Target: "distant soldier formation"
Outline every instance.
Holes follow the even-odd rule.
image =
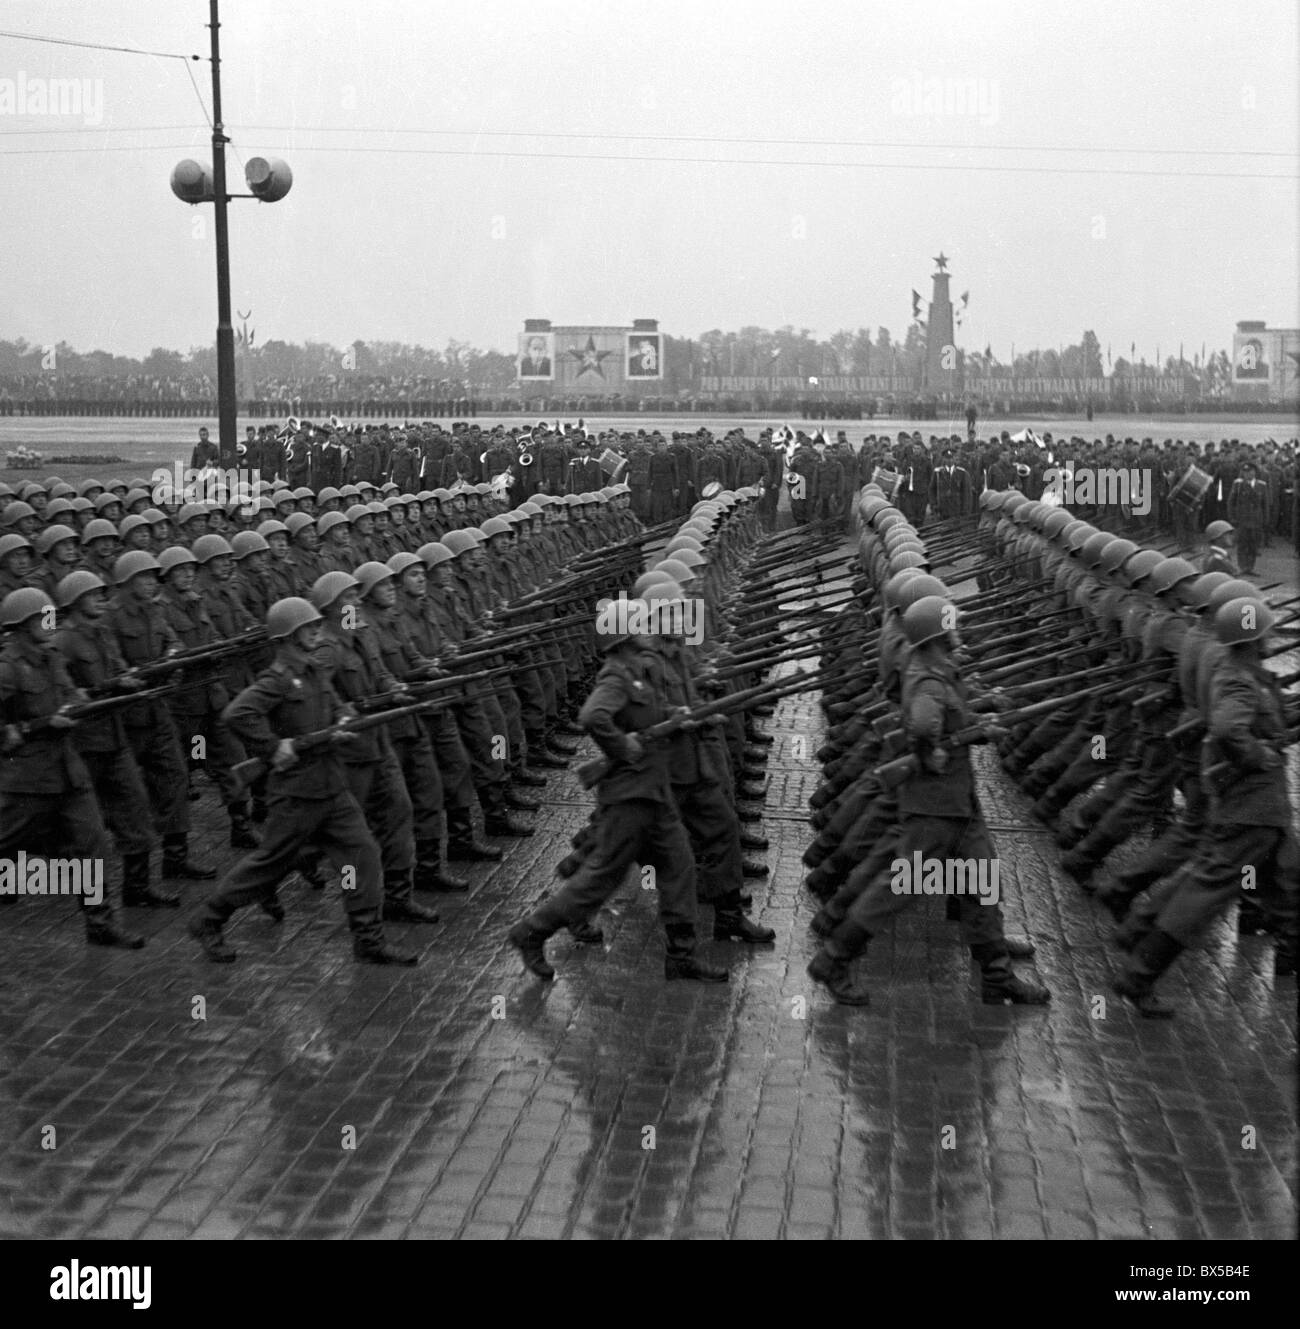
[[[1244,581],[1296,495],[1296,446],[1225,449],[1022,439],[867,438],[861,447],[796,430],[596,433],[579,425],[353,427],[297,421],[246,432],[235,489],[160,494],[150,480],[0,485],[0,853],[121,860],[102,901],[82,903],[91,944],[139,948],[122,910],[180,908],[175,882],[212,882],[186,924],[210,961],[236,960],[223,930],[238,909],[255,904],[272,924],[286,917],[281,888],[294,876],[316,889],[338,882],[358,962],[410,965],[418,959],[384,925],[437,923],[431,898],[469,890],[451,865],[502,859],[501,840],[532,836],[536,794],[589,735],[602,755],[579,772],[595,797],[592,817],[558,864],[559,888],[508,930],[528,972],[553,979],[546,943],[563,929],[577,945],[603,940],[595,916],[636,864],[657,892],[668,978],[725,983],[728,971],[698,952],[698,913],[711,906],[714,941],[767,945],[776,934],[751,919],[747,880],[767,875],[759,800],[771,736],[760,724],[781,697],[819,689],[830,721],[807,861],[823,944],[809,972],[842,1003],[868,1003],[853,963],[910,897],[890,887],[895,859],[986,860],[997,856],[980,808],[969,746],[992,741],[1067,851],[1063,866],[1115,916],[1126,958],[1117,989],[1146,1015],[1166,1015],[1154,984],[1210,921],[1240,897],[1241,928],[1274,938],[1277,974],[1295,972],[1296,870],[1282,750],[1297,737],[1293,682],[1261,663],[1293,645],[1295,606]],[[1043,1004],[1047,986],[1011,966],[1034,955],[1033,941],[1005,933],[1000,908],[966,896],[951,911],[979,968],[984,1001]],[[1056,448],[1082,464],[1147,467],[1160,478],[1149,512],[1061,506],[1039,499]],[[200,771],[217,791],[238,857],[222,874],[193,853],[190,819]],[[856,580],[831,604],[812,604],[843,570],[845,529],[857,532]],[[1140,543],[1170,528],[1186,549],[1203,530],[1201,565]],[[1117,875],[1098,881],[1109,853],[1146,831],[1152,842]],[[219,452],[204,429],[189,463],[218,477]],[[774,531],[783,488],[796,526]],[[1258,887],[1241,891],[1241,862],[1257,869]],[[950,587],[973,579],[978,589],[958,602]],[[809,673],[778,667],[818,659]]]

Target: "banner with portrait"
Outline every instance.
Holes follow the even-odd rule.
[[[549,333],[527,332],[519,335],[518,358],[518,378],[522,381],[549,381],[554,379],[553,335]]]
[[[661,335],[656,333],[632,332],[627,335],[626,364],[626,379],[632,380],[662,379],[662,344]]]

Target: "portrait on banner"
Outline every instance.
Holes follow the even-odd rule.
[[[554,379],[552,333],[524,333],[519,336],[518,378],[522,380],[549,380]]]
[[[661,338],[659,334],[631,333],[627,338],[626,378],[631,379],[658,379],[662,377],[662,353]]]

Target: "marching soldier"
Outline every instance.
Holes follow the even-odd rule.
[[[663,691],[661,667],[649,639],[635,635],[605,636],[606,661],[579,718],[609,761],[598,782],[593,849],[576,871],[554,895],[510,930],[508,939],[520,950],[526,969],[546,982],[556,974],[544,955],[544,942],[563,926],[585,923],[622,882],[633,862],[652,869],[667,943],[665,978],[724,983],[728,973],[696,958],[694,864],[688,838],[672,794],[667,749],[658,745],[643,746],[635,732],[668,719],[671,707]],[[649,612],[643,601],[628,601],[629,608]]]
[[[295,597],[275,602],[267,616],[267,635],[276,645],[276,661],[227,707],[223,717],[253,755],[269,763],[267,833],[261,845],[232,868],[203,907],[190,919],[189,930],[212,961],[232,963],[237,954],[225,941],[222,929],[235,910],[255,902],[274,906],[275,887],[294,867],[301,851],[309,846],[323,850],[351,883],[343,892],[344,906],[353,935],[353,956],[362,963],[415,965],[418,957],[388,944],[380,917],[383,900],[381,856],[338,754],[368,736],[347,731],[345,722],[354,713],[340,701],[330,682],[328,664],[315,655],[322,643],[321,614],[308,601]],[[300,752],[294,740],[329,728],[338,730],[327,740]]]
[[[18,851],[31,851],[53,858],[72,858],[96,862],[100,875],[110,847],[89,774],[69,735],[76,721],[59,712],[79,696],[60,654],[52,648],[54,607],[42,590],[28,588],[10,592],[0,604],[0,628],[6,635],[0,654],[0,858],[12,861]],[[88,944],[139,950],[144,941],[120,928],[106,880],[98,901],[83,890],[81,899]]]

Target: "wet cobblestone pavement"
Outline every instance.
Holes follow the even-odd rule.
[[[27,900],[0,911],[0,1104],[0,1236],[93,1237],[1266,1238],[1293,1234],[1295,982],[1273,980],[1266,939],[1236,939],[1231,915],[1161,986],[1180,1014],[1171,1024],[1143,1022],[1108,994],[1116,963],[1104,915],[1059,870],[1056,846],[984,751],[978,752],[986,810],[999,849],[1008,929],[1031,934],[1054,999],[1049,1009],[983,1007],[971,963],[938,901],[922,901],[870,949],[871,1008],[839,1008],[806,977],[814,903],[802,888],[806,799],[815,787],[821,712],[810,698],[793,698],[766,725],[775,735],[765,821],[772,875],[756,885],[753,917],[778,931],[773,947],[706,942],[706,953],[732,970],[728,987],[663,982],[654,901],[630,881],[601,916],[605,948],[575,947],[562,933],[548,947],[560,978],[547,988],[523,972],[505,929],[553,885],[552,869],[589,807],[572,773],[551,780],[535,839],[512,842],[504,863],[472,869],[469,897],[439,897],[440,925],[389,931],[424,956],[414,971],[354,965],[339,900],[294,881],[281,892],[290,916],[279,928],[250,908],[227,931],[240,963],[219,969],[204,962],[173,911],[130,913],[151,944],[138,954],[88,950],[72,903]],[[228,861],[214,795],[203,781],[201,854]],[[188,905],[209,888],[186,887]]]

